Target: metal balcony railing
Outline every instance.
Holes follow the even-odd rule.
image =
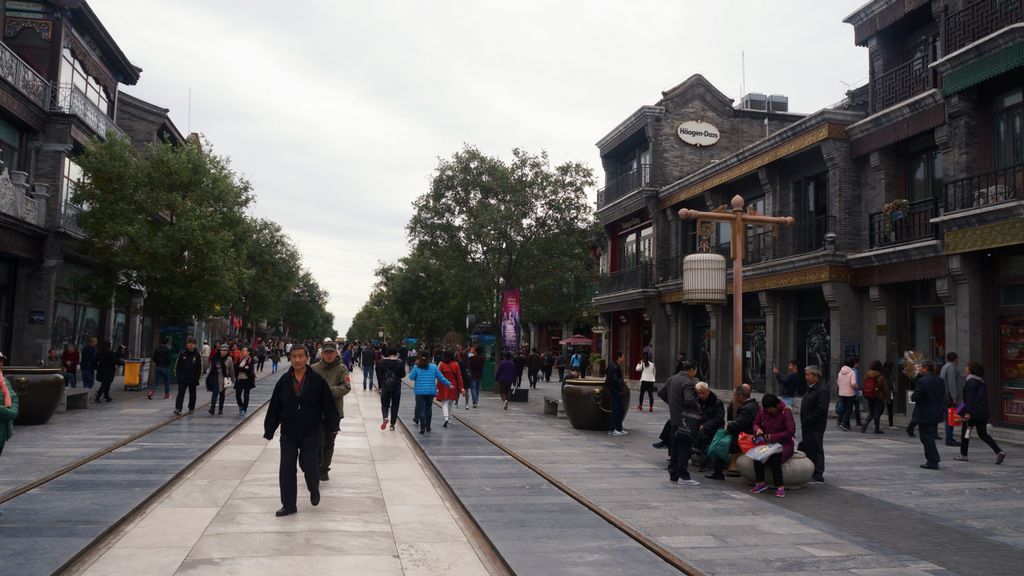
[[[597,200],[597,205],[599,209],[620,199],[631,193],[636,191],[650,183],[650,164],[642,164],[639,168],[618,177],[612,180],[603,188],[598,191]]]
[[[794,225],[785,229],[779,234],[783,239],[788,237],[788,241],[781,241],[774,257],[788,257],[822,250],[825,246],[825,235],[834,230],[833,218],[828,216],[806,216],[796,216],[796,221]]]
[[[1021,200],[1024,199],[1024,165],[1017,165],[963,178],[945,184],[945,212],[953,212],[981,206]]]
[[[930,56],[924,55],[874,77],[871,82],[871,112],[877,112],[929,90],[935,86],[935,75],[929,67],[931,60]]]
[[[81,237],[85,237],[85,231],[81,226],[79,218],[83,208],[66,199],[62,205],[62,209],[60,221],[60,226],[63,231]]]
[[[651,262],[647,261],[637,265],[600,276],[598,283],[598,295],[604,295],[633,290],[653,288],[653,272]]]
[[[681,278],[681,265],[683,256],[679,255],[670,255],[668,256],[662,256],[657,258],[655,264],[655,278],[658,283],[670,282]]]
[[[773,245],[775,234],[771,228],[763,229],[759,228],[747,229],[746,242],[744,254],[744,264],[749,265],[767,262],[773,258]]]
[[[109,131],[120,137],[124,136],[122,130],[115,124],[113,119],[103,110],[86,96],[81,90],[71,84],[60,84],[53,87],[50,105],[50,111],[71,114],[79,118],[101,138],[106,138]]]
[[[869,245],[871,249],[936,238],[936,227],[929,222],[935,215],[936,200],[930,198],[910,203],[906,210],[895,219],[883,212],[872,213],[869,217]]]
[[[50,95],[50,83],[13,52],[7,45],[0,42],[0,76],[33,102],[44,109],[48,108]]]
[[[1010,25],[1024,21],[1024,0],[979,0],[963,9],[953,13],[946,14],[944,20],[944,54],[950,54],[990,34]]]

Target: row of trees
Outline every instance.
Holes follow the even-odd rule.
[[[413,203],[413,214],[406,228],[411,252],[394,263],[382,263],[376,271],[376,282],[366,303],[355,316],[346,337],[350,339],[375,339],[382,326],[393,339],[414,335],[433,343],[449,332],[464,332],[466,312],[496,323],[503,290],[518,287],[522,292],[524,322],[554,321],[572,322],[588,316],[597,272],[590,248],[601,235],[585,193],[594,183],[594,172],[582,163],[568,162],[553,167],[546,153],[534,154],[515,148],[510,163],[486,154],[469,145],[449,158],[440,160],[428,190]]]
[[[322,337],[333,334],[333,315],[326,310],[327,294],[301,265],[299,252],[278,224],[246,214],[254,200],[251,184],[232,169],[228,160],[213,153],[209,143],[194,138],[183,144],[155,143],[138,150],[125,139],[113,138],[92,144],[78,160],[84,175],[72,199],[84,208],[79,220],[97,264],[93,272],[77,281],[96,302],[107,301],[121,287],[143,288],[146,292],[145,313],[158,321],[225,317],[231,309],[245,320],[268,319],[273,327],[281,320],[295,337]]]

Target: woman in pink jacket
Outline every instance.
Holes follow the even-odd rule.
[[[772,394],[765,394],[762,400],[762,407],[754,421],[753,426],[755,436],[763,436],[766,442],[782,444],[782,451],[769,457],[765,463],[754,462],[757,483],[750,493],[758,494],[768,489],[765,480],[765,466],[771,467],[774,483],[776,487],[775,496],[780,498],[785,496],[784,480],[782,466],[794,453],[795,422],[791,409],[776,396]]]
[[[837,378],[838,392],[838,397],[836,405],[836,412],[839,420],[838,427],[844,431],[849,431],[850,427],[850,419],[854,409],[854,405],[857,399],[856,394],[858,386],[856,375],[856,369],[859,365],[859,358],[853,357],[848,359],[840,370]]]

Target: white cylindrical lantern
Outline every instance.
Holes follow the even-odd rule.
[[[694,253],[686,256],[683,260],[683,301],[688,303],[725,304],[727,300],[726,289],[726,260],[723,255],[711,253]]]

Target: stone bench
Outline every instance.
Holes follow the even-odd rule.
[[[558,415],[560,411],[564,411],[562,407],[562,401],[560,397],[550,396],[544,396],[543,400],[544,402],[544,409],[543,413],[547,415]]]
[[[88,409],[89,405],[89,400],[90,390],[85,388],[71,388],[65,387],[63,394],[57,408],[56,413],[65,413],[69,410],[76,409]]]
[[[814,466],[802,451],[795,451],[792,457],[782,465],[784,480],[785,489],[799,489],[805,486],[813,474]],[[744,480],[750,485],[754,485],[756,480],[753,460],[744,455],[740,455],[737,460],[737,468]],[[774,481],[770,467],[766,467],[765,483],[774,487]]]

